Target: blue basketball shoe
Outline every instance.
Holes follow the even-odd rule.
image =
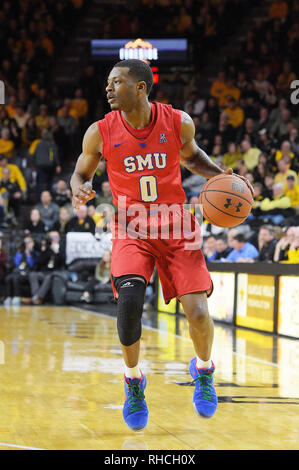
[[[212,361],[212,367],[208,369],[198,369],[196,365],[196,357],[190,361],[189,367],[189,371],[193,379],[192,384],[195,384],[195,388],[193,396],[193,405],[195,410],[197,414],[203,417],[208,418],[212,417],[216,411],[217,407],[218,401],[216,393],[214,386],[214,380],[213,376],[215,368],[215,366]]]
[[[146,379],[145,375],[142,375],[141,378],[135,378],[131,379],[124,376],[124,382],[125,396],[126,398],[123,409],[123,417],[125,422],[131,429],[135,431],[140,430],[146,427],[148,420],[148,410],[147,405],[145,400],[144,391],[146,387]]]

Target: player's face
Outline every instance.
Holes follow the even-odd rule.
[[[133,110],[135,106],[137,101],[138,91],[138,83],[134,77],[129,74],[129,67],[114,67],[111,71],[108,77],[108,83],[106,89],[108,102],[112,110],[119,110],[128,111]]]

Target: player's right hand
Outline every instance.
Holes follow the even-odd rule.
[[[84,205],[90,200],[94,198],[96,194],[96,193],[92,188],[90,182],[86,182],[78,187],[77,191],[73,194],[72,203],[73,207],[77,210],[79,206]]]

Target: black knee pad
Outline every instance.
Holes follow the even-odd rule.
[[[145,283],[143,281],[136,279],[125,279],[118,284],[117,322],[117,327],[120,341],[123,346],[130,346],[140,339],[141,335],[141,320],[143,309],[144,299],[146,287]]]

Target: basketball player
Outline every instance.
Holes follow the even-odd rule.
[[[84,204],[95,196],[91,183],[100,158],[105,158],[109,180],[113,196],[113,204],[117,207],[120,196],[126,196],[126,208],[135,203],[143,204],[150,214],[151,204],[179,204],[179,217],[183,218],[187,213],[182,206],[185,200],[185,194],[181,185],[180,163],[195,173],[210,178],[224,172],[197,145],[194,139],[195,130],[193,121],[185,112],[174,109],[169,105],[149,102],[148,98],[153,82],[152,70],[145,62],[131,59],[119,62],[113,67],[108,77],[107,98],[112,111],[101,120],[92,124],[87,130],[83,139],[83,150],[78,159],[71,181],[74,208]],[[212,293],[212,282],[200,249],[185,250],[185,234],[179,239],[169,238],[146,239],[114,236],[111,266],[112,285],[117,302],[117,327],[125,364],[124,377],[125,401],[122,414],[126,423],[132,430],[139,430],[145,427],[148,421],[148,410],[144,394],[146,379],[139,366],[139,353],[141,333],[141,320],[146,286],[156,264],[166,302],[176,297],[181,303],[187,318],[196,356],[190,361],[189,370],[195,385],[193,403],[196,413],[210,419],[217,409],[217,398],[213,383],[214,364],[211,359],[211,351],[213,340],[213,322],[209,316],[206,297]],[[118,225],[118,213],[113,224]],[[197,220],[191,215],[194,227]],[[233,173],[230,168],[226,173]]]

